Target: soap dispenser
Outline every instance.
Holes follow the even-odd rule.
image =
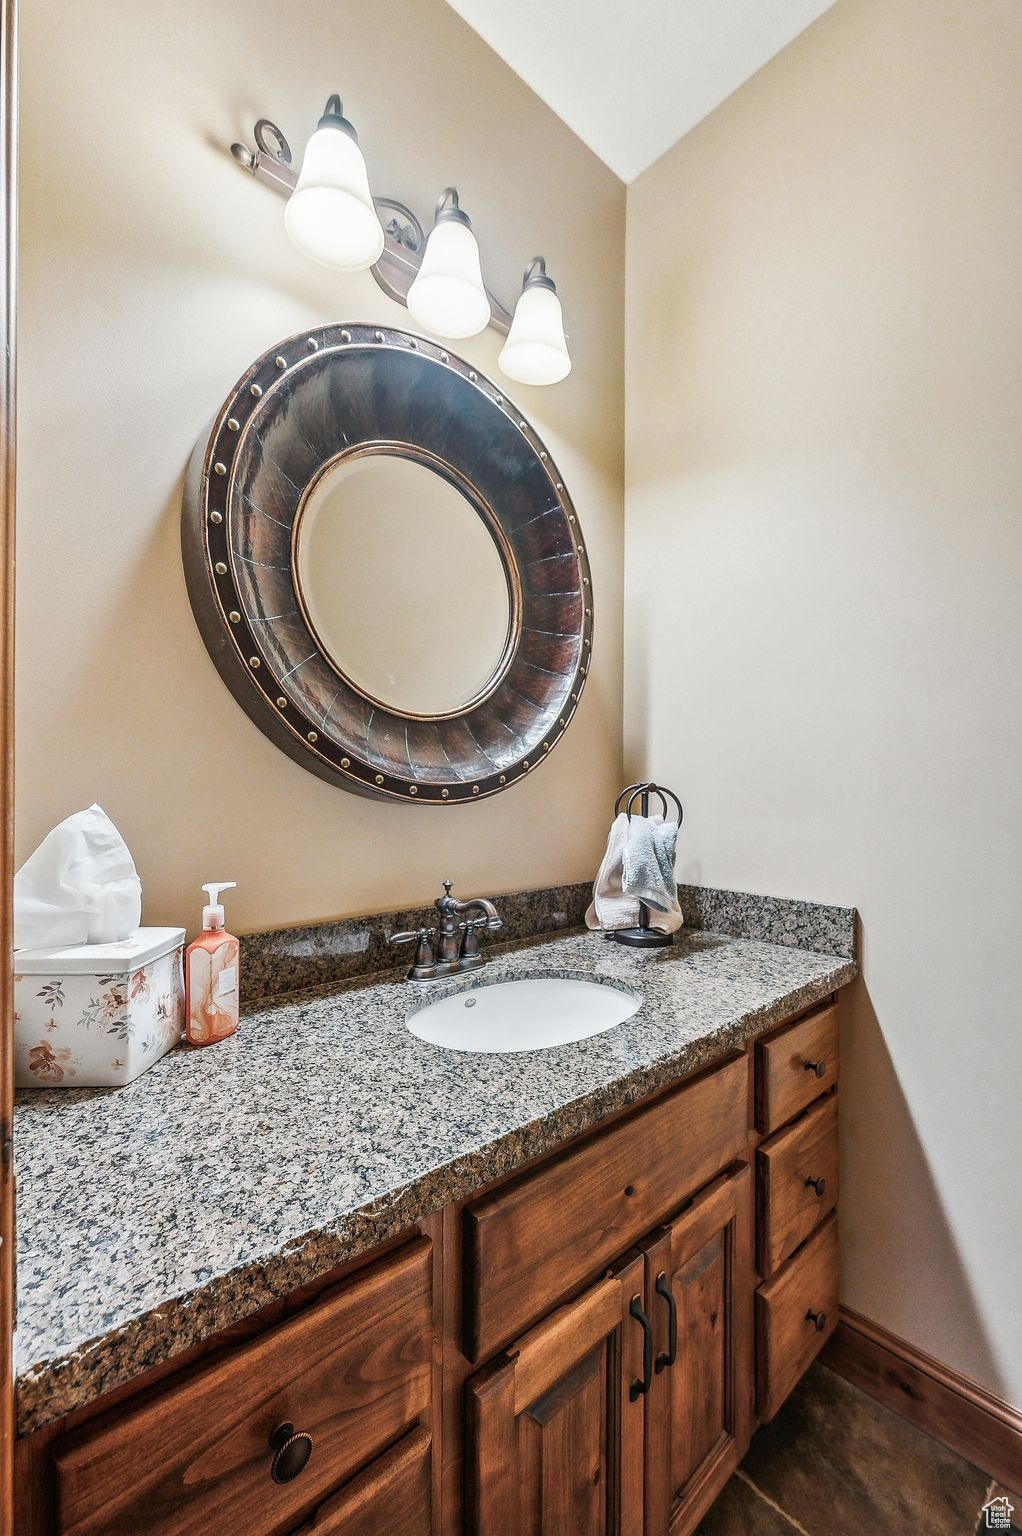
[[[188,948],[185,955],[185,1038],[191,1045],[207,1045],[221,1040],[236,1032],[239,1020],[239,940],[224,930],[224,909],[220,901],[221,892],[235,887],[237,882],[210,882],[202,887],[210,899],[202,911],[203,931]]]

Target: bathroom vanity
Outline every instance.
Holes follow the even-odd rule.
[[[363,1039],[361,1060],[348,1053],[333,1091],[348,1104],[332,1141],[312,1119],[303,1145],[276,1118],[272,1093],[220,1111],[258,1126],[244,1176],[221,1189],[227,1247],[246,1226],[228,1192],[250,1184],[253,1227],[277,1200],[282,1222],[273,1241],[251,1234],[245,1262],[147,1312],[145,1296],[104,1298],[109,1329],[79,1346],[22,1373],[18,1536],[229,1536],[403,1536],[691,1532],[740,1459],[757,1420],[771,1418],[837,1323],[837,990],[856,974],[853,957],[698,931],[656,957],[623,951],[595,936],[571,936],[492,961],[493,980],[520,973],[609,975],[645,997],[634,1019],[595,1039],[516,1057],[440,1052],[403,1028],[417,989],[391,981],[284,1004],[242,1021],[237,1064],[281,1063],[281,1029],[347,1028]],[[356,1158],[367,1199],[347,1207],[301,1246],[288,1237],[286,1213],[303,1186],[313,1194],[332,1157],[335,1169]],[[173,1055],[150,1073],[152,1114],[163,1114],[172,1091],[216,1094],[232,1077],[229,1062]],[[392,1042],[389,1080],[378,1079],[372,1125],[359,1089],[383,1063],[369,1058],[366,1034]],[[267,1166],[286,1129],[294,1168]],[[406,1176],[395,1178],[395,1142]]]

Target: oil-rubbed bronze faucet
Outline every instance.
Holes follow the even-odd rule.
[[[410,980],[423,980],[452,974],[481,966],[485,961],[479,947],[479,932],[483,929],[494,931],[501,929],[502,921],[491,901],[481,898],[459,901],[451,897],[452,881],[444,880],[444,895],[436,900],[435,904],[439,917],[438,928],[424,928],[397,933],[390,936],[389,943],[396,945],[416,942],[415,960],[407,975]],[[439,941],[435,956],[432,941],[439,931]],[[467,916],[474,911],[481,915],[473,917]]]

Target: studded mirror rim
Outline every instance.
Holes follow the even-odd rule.
[[[222,677],[256,725],[295,760],[318,776],[359,793],[420,804],[460,804],[500,792],[535,770],[560,741],[578,705],[590,662],[593,626],[591,573],[576,513],[553,460],[530,424],[494,383],[440,344],[397,329],[350,323],[301,332],[263,354],[244,374],[196,449],[187,478],[182,521],[182,543],[187,586],[199,630]],[[342,448],[403,440],[393,429],[393,413],[403,408],[399,390],[387,401],[387,374],[414,378],[436,385],[458,409],[437,428],[449,451],[436,455],[473,486],[485,473],[490,483],[475,493],[494,513],[506,541],[514,579],[522,588],[523,618],[496,686],[455,716],[412,716],[381,707],[347,680],[337,718],[313,705],[311,683],[321,665],[337,670],[304,622],[293,561],[290,570],[293,610],[266,618],[256,563],[238,554],[238,540],[251,535],[252,518],[261,511],[244,494],[269,421],[279,435],[288,412],[300,412],[303,384],[316,377],[338,384],[345,370],[363,371],[373,370],[372,400],[391,412],[379,433],[364,432],[353,444],[345,431],[344,387],[333,390],[327,434],[336,433],[308,476],[309,481]],[[411,454],[436,453],[436,443],[403,438]],[[303,503],[307,485],[297,485],[291,519]],[[556,559],[554,591],[541,566]],[[527,484],[538,505],[522,504]],[[403,733],[403,762],[395,754]]]

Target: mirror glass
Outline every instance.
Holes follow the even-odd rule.
[[[380,703],[400,713],[416,715],[450,714],[464,708],[484,690],[505,654],[511,621],[511,598],[506,572],[495,540],[477,509],[455,485],[423,462],[394,453],[371,453],[343,460],[326,471],[307,498],[298,521],[294,557],[296,578],[308,619],[325,653],[351,683]]]

